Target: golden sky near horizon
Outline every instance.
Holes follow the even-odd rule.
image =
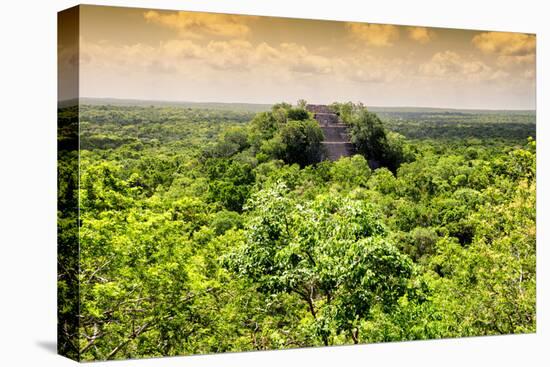
[[[359,101],[372,106],[416,106],[462,108],[535,109],[535,35],[516,33],[399,26],[391,25],[204,13],[93,6],[80,6],[80,96],[162,100],[270,103],[282,101],[294,102],[301,98],[313,103],[329,103],[335,101]]]

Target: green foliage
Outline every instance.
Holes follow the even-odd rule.
[[[315,201],[298,204],[289,195],[285,185],[278,184],[254,195],[249,204],[251,216],[247,225],[248,236],[243,246],[230,256],[229,267],[239,274],[258,284],[260,291],[267,294],[284,292],[296,294],[309,307],[317,333],[326,345],[341,333],[346,332],[358,343],[358,322],[369,317],[371,307],[381,304],[386,311],[405,293],[407,282],[413,272],[410,260],[384,239],[384,230],[371,206],[361,201],[354,201],[344,197],[320,196]],[[325,330],[327,324],[335,326],[335,330]]]
[[[428,109],[394,108],[372,108],[384,122],[388,129],[399,133],[410,139],[429,139],[444,140],[452,143],[459,139],[463,142],[470,142],[474,141],[492,144],[493,142],[504,141],[511,143],[519,141],[524,141],[530,137],[536,137],[536,127],[535,123],[536,117],[534,111],[487,111]]]
[[[436,232],[433,228],[416,227],[409,232],[400,233],[399,235],[398,242],[403,252],[409,255],[413,259],[418,262],[421,262],[435,253],[436,245],[439,238]]]
[[[287,116],[288,120],[303,121],[309,119],[310,117],[309,113],[302,107],[298,108],[292,108],[288,109],[287,114]]]
[[[79,236],[79,214],[78,201],[79,183],[78,170],[79,166],[78,143],[78,108],[74,106],[58,110],[58,151],[57,172],[58,194],[57,201],[58,273],[58,288],[57,292],[58,304],[58,351],[65,356],[75,359],[79,359],[79,327],[78,312],[80,303],[79,296],[79,250],[78,246]]]
[[[74,111],[60,111],[60,131],[58,216],[60,263],[58,294],[62,305],[59,327],[63,349],[84,360],[115,359],[372,342],[532,332],[536,329],[536,211],[536,143],[511,126],[527,126],[524,113],[377,112],[349,103],[331,106],[350,127],[360,154],[322,163],[322,131],[300,102],[297,107],[283,102],[255,115],[239,108],[232,111],[203,107],[81,106],[80,157],[75,152]],[[442,123],[430,133],[429,126],[440,118]],[[492,136],[502,126],[505,138]]]
[[[381,166],[386,167],[393,172],[403,163],[414,159],[414,155],[403,136],[394,132],[388,132],[384,124],[377,114],[369,111],[361,104],[345,103],[347,104],[334,104],[331,106],[345,123],[349,125],[351,143],[353,143],[358,152],[364,155],[367,159],[371,161],[373,166],[377,167]]]
[[[330,167],[331,180],[346,187],[366,187],[371,173],[368,163],[362,155],[356,155],[352,157],[344,157],[333,163]]]
[[[235,211],[241,211],[244,203],[248,197],[250,192],[250,186],[254,181],[254,177],[251,165],[234,160],[218,159],[209,159],[205,164],[205,167],[210,181],[209,186],[209,199],[215,202],[218,202],[228,209]]]
[[[296,163],[303,167],[310,164],[320,162],[323,154],[321,142],[324,140],[323,132],[315,121],[311,120],[303,121],[290,121],[282,127],[279,133],[280,140],[284,147],[284,152],[281,158],[288,164]]]
[[[236,212],[224,210],[223,211],[217,212],[214,218],[210,224],[213,230],[216,235],[222,235],[226,232],[231,229],[242,229],[243,225],[241,216]]]

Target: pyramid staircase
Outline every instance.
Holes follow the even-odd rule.
[[[332,111],[325,105],[307,105],[305,109],[314,114],[314,118],[319,124],[325,136],[323,143],[326,153],[325,160],[337,161],[341,157],[345,157],[354,155],[355,151],[353,146],[349,139],[349,135],[347,130],[347,126],[342,122],[337,114]]]

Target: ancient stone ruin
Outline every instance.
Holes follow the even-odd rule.
[[[327,155],[323,158],[333,161],[338,160],[340,157],[351,156],[355,153],[353,145],[350,143],[346,125],[341,120],[338,115],[325,105],[317,105],[308,104],[305,109],[314,114],[315,119],[319,124],[325,135],[325,140],[323,143]]]

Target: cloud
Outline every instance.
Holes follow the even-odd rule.
[[[150,64],[148,66],[148,71],[155,74],[161,74],[172,75],[177,72],[177,68],[172,64],[164,62],[161,60],[152,60]]]
[[[199,74],[206,75],[215,71],[254,72],[261,70],[270,70],[272,75],[304,75],[327,74],[333,72],[337,66],[344,71],[342,59],[337,57],[327,57],[312,52],[304,46],[293,43],[282,43],[274,47],[264,42],[254,45],[247,41],[240,39],[212,41],[205,44],[197,41],[176,39],[162,42],[155,46],[139,44],[121,46],[106,42],[89,42],[82,39],[81,46],[81,62],[83,67],[98,70],[116,70],[123,73],[137,72],[141,73],[156,72],[163,74]]]
[[[437,79],[442,79],[450,81],[471,81],[475,82],[502,79],[509,74],[500,70],[495,70],[483,62],[469,57],[464,57],[453,51],[447,50],[447,51],[435,53],[429,61],[422,64],[419,67],[420,72],[426,76]]]
[[[122,72],[126,72],[130,69],[147,67],[150,63],[151,55],[159,51],[151,46],[140,43],[129,45],[116,46],[107,41],[91,42],[81,38],[80,43],[80,65],[81,69],[86,67],[95,68],[113,69]]]
[[[249,42],[241,40],[233,40],[229,41],[210,41],[204,51],[204,56],[203,61],[216,69],[223,70],[234,70],[236,71],[249,69],[254,50],[253,46]]]
[[[368,83],[382,83],[387,81],[387,77],[385,73],[380,70],[364,69],[359,69],[352,72],[350,76],[351,79],[359,82]]]
[[[144,17],[147,22],[154,23],[177,31],[180,37],[191,38],[203,38],[205,35],[231,38],[241,38],[249,34],[251,28],[245,23],[255,17],[230,15],[222,14],[201,13],[187,12],[168,12],[148,11],[144,13]]]
[[[495,54],[505,56],[520,56],[531,55],[535,53],[536,45],[536,38],[534,35],[517,33],[501,32],[485,32],[476,35],[473,37],[472,42],[478,49],[485,53]]]
[[[199,59],[203,57],[204,53],[203,48],[193,42],[189,40],[169,40],[160,44],[159,51],[165,56],[170,58],[181,59]]]
[[[275,48],[264,42],[261,42],[256,48],[256,55],[259,62],[266,64],[274,63],[275,62],[279,62],[283,56],[278,49]]]
[[[330,73],[333,69],[332,60],[323,56],[317,55],[312,53],[304,46],[293,43],[282,43],[279,47],[279,51],[281,54],[280,59],[284,59],[284,63],[288,65],[289,70],[300,73],[313,74],[325,74]]]
[[[525,70],[522,75],[525,79],[530,80],[534,80],[536,76],[535,70],[533,69],[529,69],[531,70]]]
[[[405,64],[401,58],[395,57],[389,59],[373,56],[367,51],[351,56],[342,56],[310,49],[298,43],[282,43],[274,45],[263,42],[255,45],[246,40],[213,40],[206,43],[202,40],[172,39],[153,45],[141,44],[119,45],[109,42],[90,42],[83,40],[81,44],[81,62],[84,69],[93,70],[98,73],[114,72],[126,75],[136,74],[167,77],[171,74],[175,77],[185,75],[190,78],[208,80],[219,78],[220,72],[243,73],[263,75],[286,80],[294,80],[298,77],[310,78],[318,76],[356,83],[382,83],[392,81],[403,76]]]
[[[535,60],[535,54],[531,54],[527,55],[520,55],[514,56],[502,55],[498,56],[496,63],[499,67],[507,68],[520,67],[534,68]]]
[[[447,76],[450,74],[456,74],[461,72],[463,67],[461,57],[457,53],[447,50],[449,51],[439,52],[434,54],[429,62],[421,64],[420,69],[423,73],[430,76],[443,77]]]
[[[373,46],[382,47],[392,46],[394,42],[399,39],[399,29],[395,26],[391,25],[356,23],[347,23],[346,27],[353,37],[358,40]]]
[[[352,81],[360,83],[389,83],[402,78],[409,70],[407,63],[402,59],[398,57],[386,58],[372,55],[369,53],[363,53],[344,60],[344,66],[338,71]]]
[[[435,32],[432,30],[425,27],[408,27],[407,29],[408,37],[412,40],[423,44],[427,43],[432,40],[435,36]]]

